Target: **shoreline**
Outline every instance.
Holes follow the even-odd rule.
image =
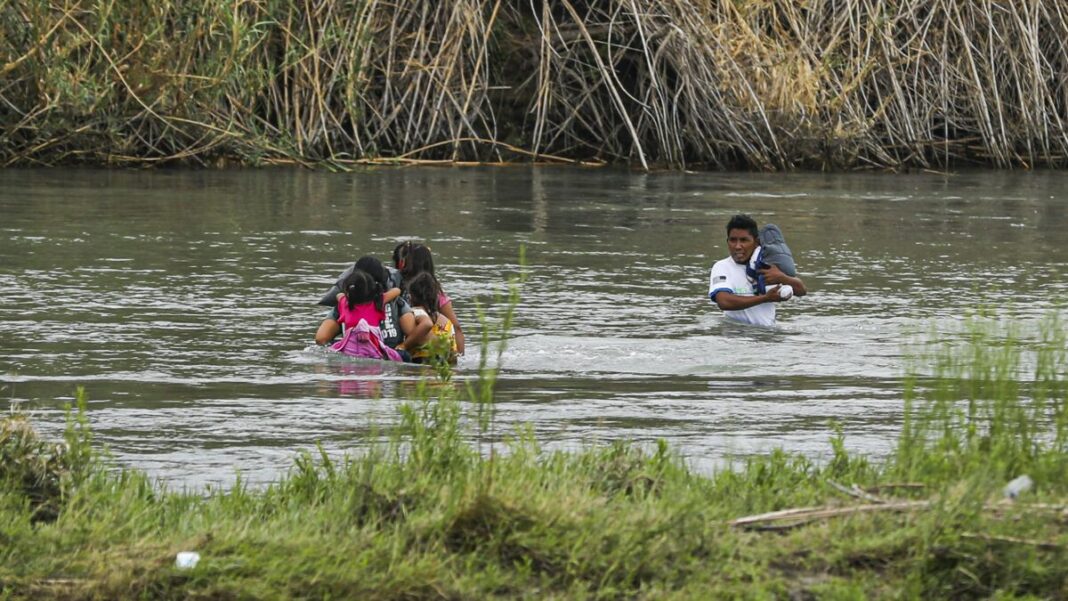
[[[322,452],[298,454],[288,475],[261,490],[242,485],[200,493],[167,491],[136,470],[116,469],[92,442],[85,391],[79,391],[62,443],[40,440],[25,417],[15,414],[0,421],[0,592],[10,599],[124,598],[566,598],[617,597],[640,598],[1058,598],[1068,580],[1068,564],[1060,560],[1068,547],[1068,413],[1065,409],[1064,332],[1054,317],[1041,342],[1018,340],[994,323],[973,322],[971,346],[931,357],[936,375],[906,391],[906,420],[894,454],[879,464],[848,453],[840,429],[829,439],[830,455],[822,464],[777,450],[707,476],[697,475],[663,442],[647,450],[625,443],[589,446],[577,451],[545,451],[529,430],[497,432],[491,397],[496,370],[484,371],[477,387],[436,387],[437,396],[404,406],[388,441],[337,461]],[[1021,353],[1037,353],[1034,380],[1016,380]],[[190,551],[200,559],[189,567]]]

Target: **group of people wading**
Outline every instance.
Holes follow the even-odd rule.
[[[395,247],[392,254],[393,264],[390,268],[373,256],[363,256],[340,275],[335,285],[318,303],[333,307],[316,332],[315,340],[317,344],[330,346],[336,351],[352,356],[393,361],[421,363],[437,360],[453,361],[464,352],[464,336],[450,298],[444,291],[436,276],[430,246],[406,240]]]
[[[363,256],[340,275],[335,286],[319,303],[333,307],[330,314],[320,325],[315,336],[316,343],[351,356],[394,361],[421,363],[438,360],[453,362],[465,352],[464,335],[449,297],[437,279],[430,246],[406,240],[393,248],[391,268],[372,256]],[[715,263],[710,272],[709,298],[732,320],[755,325],[774,326],[776,319],[775,304],[808,293],[805,284],[797,275],[792,255],[779,229],[770,223],[761,229],[749,215],[739,214],[731,218],[726,227],[729,256]]]

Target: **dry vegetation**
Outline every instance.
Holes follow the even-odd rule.
[[[1008,167],[1064,166],[1068,158],[1068,6],[1057,0],[735,0],[463,0],[391,2],[372,0],[23,0],[0,3],[0,166],[86,162],[99,164],[323,162],[339,166],[360,162],[553,160],[629,163],[643,167],[852,168],[938,168],[974,164]]]

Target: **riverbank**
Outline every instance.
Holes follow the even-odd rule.
[[[968,346],[932,348],[908,388],[905,421],[895,454],[879,465],[848,453],[841,436],[831,439],[825,463],[777,452],[753,458],[709,476],[695,473],[665,445],[643,449],[620,443],[571,453],[545,451],[529,431],[497,432],[492,407],[493,370],[487,369],[476,386],[435,386],[437,398],[401,408],[401,425],[368,451],[339,460],[316,454],[300,454],[288,476],[270,487],[183,492],[164,491],[136,470],[115,470],[93,444],[84,392],[70,415],[63,445],[40,441],[22,415],[9,416],[0,430],[0,590],[8,599],[135,598],[693,598],[772,597],[817,598],[1055,598],[1068,594],[1068,563],[1063,561],[1068,538],[1068,410],[1064,329],[1052,317],[1038,339],[1019,339],[990,324],[974,323]],[[1004,485],[1024,473],[1035,483],[1008,499]],[[174,566],[180,551],[195,551],[201,559],[191,570]]]
[[[857,169],[944,169],[970,165],[1029,168],[1068,165],[1068,45],[1068,13],[1049,0],[1022,5],[922,1],[857,3],[734,2],[730,3],[569,1],[536,3],[471,0],[437,3],[200,1],[177,3],[7,3],[0,7],[0,166],[25,166],[79,163],[111,166],[296,164],[345,170],[363,164],[545,162],[629,164],[640,168]]]

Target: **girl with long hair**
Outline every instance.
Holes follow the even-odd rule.
[[[465,340],[461,325],[453,308],[452,300],[444,291],[435,273],[434,262],[430,247],[427,245],[410,241],[406,241],[397,245],[393,252],[394,266],[400,271],[406,290],[410,281],[420,274],[428,274],[437,295],[437,310],[451,322],[455,338],[455,352],[459,355],[463,355],[465,348]],[[412,344],[420,344],[421,340],[413,340]]]

